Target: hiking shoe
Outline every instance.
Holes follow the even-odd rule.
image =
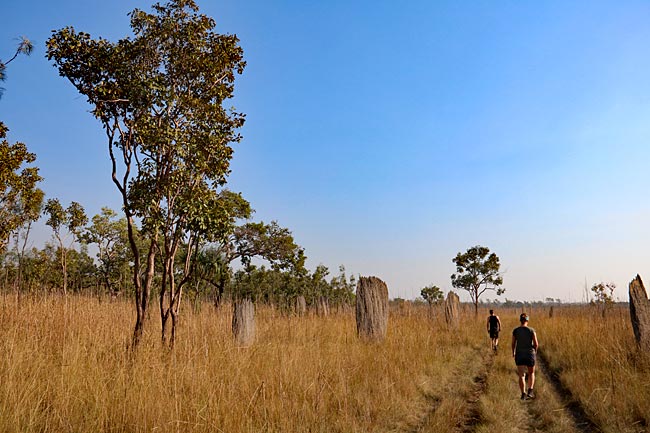
[[[535,398],[535,394],[532,388],[528,390],[527,397],[529,399],[533,399]]]
[[[526,399],[526,393],[522,393],[520,398],[522,401]]]

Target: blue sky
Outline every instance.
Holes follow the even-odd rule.
[[[486,245],[501,257],[507,299],[581,299],[585,282],[614,281],[619,299],[626,297],[627,284],[637,272],[650,278],[650,209],[648,198],[650,147],[650,2],[542,2],[374,1],[338,2],[198,0],[202,12],[217,19],[218,31],[239,35],[248,65],[236,86],[235,106],[247,115],[243,142],[236,147],[229,187],[244,194],[256,210],[255,219],[274,220],[290,228],[307,253],[311,267],[323,262],[334,272],[341,263],[353,274],[376,275],[387,281],[392,296],[414,298],[422,286],[433,283],[449,291],[454,254],[476,244]],[[68,26],[113,40],[129,34],[127,12],[136,7],[149,9],[150,1],[24,1],[0,5],[0,58],[8,58],[20,34],[35,42],[34,54],[10,63],[0,110],[0,117],[10,128],[10,141],[24,141],[37,156],[47,196],[81,202],[92,216],[104,205],[119,209],[118,195],[111,182],[104,134],[81,96],[44,58],[44,43],[52,29]],[[34,240],[44,242],[50,234],[41,228]]]

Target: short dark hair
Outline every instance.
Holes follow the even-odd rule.
[[[490,314],[493,314],[494,311],[491,309],[489,311]]]

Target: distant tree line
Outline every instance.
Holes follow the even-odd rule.
[[[25,225],[13,230],[7,242],[8,246],[0,255],[0,285],[6,290],[13,290],[23,293],[74,293],[102,297],[132,296],[135,292],[131,277],[133,263],[125,219],[106,206],[87,223],[84,211],[80,204],[74,202],[65,210],[56,199],[49,199],[46,205],[42,205],[43,213],[53,231],[53,239],[42,247],[23,248],[29,242]],[[198,251],[196,271],[187,285],[187,295],[194,305],[208,301],[217,306],[236,297],[244,297],[288,311],[294,308],[297,297],[304,297],[307,305],[315,307],[324,300],[330,306],[350,306],[354,301],[355,277],[346,275],[345,267],[340,265],[338,275],[330,276],[330,270],[322,264],[312,271],[305,268],[305,252],[294,241],[290,231],[274,221],[270,223],[258,222],[246,222],[236,227],[224,243],[209,243]],[[181,272],[188,250],[183,246],[174,264],[174,272]],[[155,264],[154,284],[160,284],[164,264],[161,258]],[[137,242],[143,242],[138,229],[135,234]],[[88,253],[92,248],[97,254]]]

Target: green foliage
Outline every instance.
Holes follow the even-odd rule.
[[[469,248],[465,253],[458,253],[456,257],[452,260],[456,266],[456,273],[451,276],[452,285],[456,288],[468,291],[471,299],[475,307],[475,312],[478,312],[478,304],[480,296],[487,290],[495,291],[497,295],[503,294],[505,289],[497,287],[503,284],[503,279],[500,273],[500,264],[498,256],[490,251],[487,247],[479,246]]]
[[[356,279],[352,277],[347,277],[344,266],[339,266],[339,275],[332,277],[328,282],[329,269],[322,265],[317,266],[315,270],[311,273],[305,270],[305,274],[299,274],[290,269],[286,270],[275,268],[258,267],[253,264],[235,272],[229,285],[231,297],[240,297],[249,298],[257,301],[276,305],[283,309],[291,309],[295,304],[295,299],[299,296],[304,296],[309,305],[316,306],[320,300],[325,300],[329,306],[353,305],[355,298],[354,291],[356,287]]]
[[[54,235],[59,245],[61,265],[63,280],[62,288],[65,295],[67,293],[68,285],[68,254],[71,249],[73,243],[80,238],[83,227],[88,221],[87,217],[83,208],[79,203],[73,201],[65,210],[57,198],[53,199],[48,199],[44,207],[44,212],[48,217],[46,224],[52,228]],[[71,236],[73,237],[67,245],[67,239]],[[67,228],[67,233],[63,232],[63,228]]]
[[[434,285],[430,285],[423,288],[420,293],[421,297],[430,305],[437,304],[441,302],[444,298],[444,294],[439,287]]]
[[[111,42],[67,27],[54,32],[47,42],[47,56],[93,107],[92,114],[100,120],[108,138],[113,180],[121,194],[135,260],[133,270],[137,301],[136,343],[146,314],[156,254],[161,254],[163,270],[160,293],[163,336],[167,317],[172,316],[172,340],[183,287],[190,280],[195,267],[194,260],[202,243],[222,239],[233,229],[237,214],[219,190],[226,182],[233,150],[230,143],[240,142],[239,128],[243,125],[245,116],[222,105],[233,96],[235,75],[242,74],[245,64],[237,36],[216,34],[214,19],[198,13],[198,8],[193,0],[171,0],[164,4],[155,3],[150,14],[135,8],[130,14],[133,37]],[[133,218],[140,218],[142,232],[150,241],[144,286],[139,279],[141,273],[138,246],[133,238]],[[176,254],[185,249],[185,261],[179,273],[176,267]]]
[[[0,254],[6,250],[10,237],[14,232],[26,224],[35,221],[39,218],[44,194],[36,185],[43,179],[38,175],[39,168],[28,165],[34,162],[37,157],[32,153],[28,152],[27,147],[22,143],[11,144],[5,139],[7,130],[5,126],[0,124],[0,167]]]
[[[129,272],[129,262],[132,256],[129,246],[127,223],[125,218],[117,219],[117,213],[108,207],[103,207],[100,214],[96,215],[92,218],[92,223],[81,235],[82,242],[89,244],[96,244],[98,248],[97,256],[99,263],[98,269],[102,277],[103,284],[110,293],[117,294],[124,288],[125,275]]]

